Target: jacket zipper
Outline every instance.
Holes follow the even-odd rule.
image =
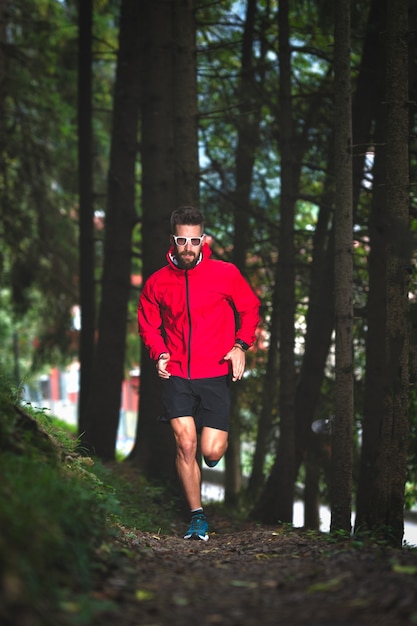
[[[189,293],[189,289],[188,270],[185,271],[186,295],[186,301],[187,313],[189,325],[188,351],[188,359],[187,366],[188,380],[192,379],[191,378],[191,335],[192,331],[191,324],[191,315],[190,310]]]

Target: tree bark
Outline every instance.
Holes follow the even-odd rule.
[[[95,342],[96,316],[95,262],[94,255],[95,246],[94,241],[94,212],[92,162],[92,6],[92,0],[87,0],[79,3],[78,111],[78,168],[79,190],[79,262],[81,323],[79,351],[80,373],[78,412],[78,435],[82,437],[88,427],[89,417],[86,409],[93,378]]]
[[[232,195],[234,210],[234,241],[232,261],[245,275],[247,262],[246,257],[251,235],[250,204],[251,187],[256,150],[259,140],[260,100],[257,96],[256,71],[254,54],[257,0],[247,0],[246,13],[242,44],[241,63],[241,73],[237,93],[239,110],[237,147],[235,157],[236,164],[235,173],[235,188]],[[239,399],[241,387],[234,385],[232,392],[232,401],[228,448],[226,454],[225,502],[229,504],[235,504],[242,487],[241,446],[241,424],[239,410]],[[257,62],[258,66],[262,64],[262,52],[261,57]]]
[[[165,264],[165,255],[169,247],[169,215],[176,207],[175,184],[173,85],[174,46],[173,41],[173,2],[156,3],[146,0],[141,3],[141,65],[141,153],[142,175],[142,271],[143,281]],[[135,445],[130,457],[144,472],[149,479],[168,480],[175,476],[175,448],[170,426],[158,422],[158,418],[163,412],[160,382],[156,373],[155,365],[142,345],[141,349],[140,376],[141,381],[138,420]]]
[[[175,196],[177,205],[199,206],[199,174],[198,131],[197,78],[195,0],[173,1],[174,72],[173,89],[174,124],[175,180]]]
[[[313,259],[311,269],[305,350],[301,369],[297,384],[296,399],[296,468],[300,466],[311,445],[314,451],[317,436],[311,432],[311,424],[315,417],[328,419],[329,415],[316,415],[324,374],[324,369],[334,326],[334,232],[329,230],[332,218],[331,208],[334,203],[334,141],[327,160],[328,168],[316,231],[314,237]],[[353,190],[353,211],[355,215],[363,192],[364,166],[367,151],[374,147],[375,139],[372,133],[372,124],[382,98],[379,92],[381,59],[380,33],[383,28],[385,9],[379,0],[372,0],[368,20],[358,77],[352,107],[353,144],[352,148]]]
[[[364,42],[358,76],[352,105],[353,139],[352,153],[353,159],[352,163],[353,193],[353,210],[355,215],[363,191],[364,167],[367,151],[375,147],[371,144],[372,126],[381,98],[381,82],[379,78],[383,64],[381,54],[381,33],[385,27],[385,1],[377,0],[371,0]]]
[[[386,116],[385,106],[380,102],[376,116],[374,161],[372,174],[373,180],[371,211],[368,228],[370,248],[368,259],[369,291],[367,302],[366,363],[365,374],[364,397],[362,428],[363,431],[356,507],[355,532],[368,527],[373,528],[376,524],[375,510],[377,494],[375,490],[376,467],[384,410],[384,373],[386,358],[385,336],[386,332],[386,297],[385,288],[386,266],[386,210],[386,149],[385,140]],[[381,59],[385,68],[385,59]]]
[[[280,66],[279,85],[279,98],[281,123],[280,136],[281,164],[281,194],[280,198],[281,212],[279,244],[278,279],[280,299],[280,367],[279,404],[279,438],[276,461],[277,489],[275,510],[278,519],[284,522],[292,523],[293,515],[295,472],[295,399],[296,377],[294,352],[295,342],[295,262],[294,229],[297,176],[296,157],[294,153],[294,142],[291,82],[291,59],[289,21],[289,0],[282,0],[279,5],[278,21],[279,29],[279,62]]]
[[[279,372],[279,437],[274,464],[258,503],[254,507],[252,516],[267,523],[280,521],[291,523],[293,518],[294,489],[295,481],[295,398],[296,376],[294,358],[295,332],[294,326],[295,316],[295,256],[294,243],[295,191],[297,186],[299,166],[294,149],[291,88],[291,60],[289,34],[289,4],[287,0],[282,0],[279,6],[278,22],[279,26],[279,60],[280,68],[279,91],[281,170],[281,176],[279,254],[275,280],[275,294],[273,315],[278,324],[279,330],[280,363]],[[272,353],[269,362],[273,368],[276,362],[274,353],[278,347],[278,337],[274,336],[271,324],[270,349]],[[254,477],[250,488],[257,486]],[[258,456],[258,477],[260,467]],[[272,391],[267,398],[272,399]]]
[[[353,423],[353,238],[352,185],[352,134],[351,111],[350,28],[350,0],[337,0],[335,7],[334,49],[335,123],[335,308],[335,324],[336,336],[335,359],[335,412],[332,455],[331,514],[331,531],[340,530],[350,532],[351,526]]]
[[[386,132],[386,187],[383,206],[385,210],[375,217],[375,226],[378,236],[371,240],[371,254],[376,256],[380,242],[385,262],[385,289],[380,285],[379,298],[383,308],[379,323],[380,337],[371,325],[375,318],[369,318],[369,340],[367,346],[367,392],[363,431],[363,443],[357,503],[356,531],[368,530],[380,535],[393,546],[401,547],[404,524],[404,491],[407,467],[409,368],[409,314],[408,291],[410,257],[412,248],[409,226],[408,192],[409,182],[408,141],[408,78],[407,25],[408,5],[405,0],[387,0],[386,49],[386,93],[387,113],[384,128]],[[383,364],[378,381],[368,368],[378,357]],[[376,414],[370,398],[377,400],[380,413]],[[375,297],[370,290],[370,304]],[[374,189],[380,180],[374,178]],[[381,397],[377,399],[378,387]]]
[[[138,4],[123,0],[121,8],[118,61],[117,63],[113,118],[112,139],[108,180],[108,204],[106,214],[106,226],[101,302],[99,317],[99,332],[93,381],[87,405],[89,420],[84,441],[103,460],[114,460],[121,399],[121,387],[124,376],[124,364],[128,300],[131,288],[131,240],[133,227],[137,221],[135,205],[138,105],[138,35],[139,17]]]
[[[195,5],[194,0],[187,0],[156,3],[152,0],[142,2],[143,45],[142,100],[142,141],[141,145],[142,165],[142,246],[143,276],[145,280],[165,263],[165,255],[169,247],[169,219],[171,211],[181,205],[199,203],[198,168]],[[141,355],[141,388],[137,431],[135,446],[130,458],[141,467],[149,479],[171,483],[174,489],[178,488],[175,466],[175,448],[173,435],[170,427],[157,421],[157,417],[162,414],[161,389],[154,365],[144,348]]]
[[[384,435],[388,436],[388,458],[391,462],[390,483],[387,506],[386,522],[393,546],[401,547],[404,531],[404,496],[407,471],[408,437],[409,361],[409,304],[408,297],[410,272],[411,240],[409,233],[409,162],[408,143],[409,139],[408,116],[408,1],[387,0],[387,109],[387,201],[392,228],[387,253],[387,375],[386,396],[388,418]],[[410,245],[400,243],[402,231]]]

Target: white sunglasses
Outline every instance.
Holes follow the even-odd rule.
[[[202,236],[198,237],[190,237],[178,236],[172,235],[176,245],[183,246],[185,246],[188,242],[193,246],[200,246],[205,235],[203,234]]]

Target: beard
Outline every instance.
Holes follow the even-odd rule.
[[[180,254],[177,251],[176,258],[178,262],[178,266],[182,269],[190,269],[194,268],[198,261],[200,253],[196,254],[192,252],[190,253],[186,253],[184,252]]]

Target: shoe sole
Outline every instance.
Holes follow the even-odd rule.
[[[208,541],[209,537],[209,535],[199,535],[196,533],[191,534],[193,535],[188,535],[184,536],[184,539],[191,540],[197,540]]]

